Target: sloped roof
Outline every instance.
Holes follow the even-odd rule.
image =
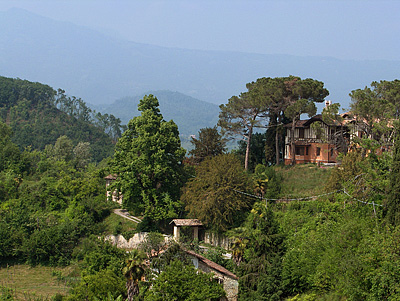
[[[203,225],[200,220],[196,219],[175,219],[170,222],[176,225],[174,226],[203,226]]]
[[[193,251],[187,250],[185,250],[186,253],[190,255],[194,256],[197,258],[206,265],[215,270],[229,277],[234,279],[238,279],[238,277],[234,274],[225,268],[210,260],[198,254]]]
[[[103,179],[110,180],[116,180],[117,179],[117,175],[115,174],[111,174],[107,176]]]
[[[295,126],[296,128],[300,128],[299,127],[301,128],[305,126],[303,125],[309,120],[297,120]],[[285,127],[290,128],[292,124],[290,123],[286,124],[285,123]]]
[[[298,128],[302,128],[307,127],[314,122],[319,121],[324,123],[327,125],[331,125],[340,126],[340,122],[339,122],[335,120],[330,124],[328,124],[324,121],[323,121],[321,113],[316,115],[306,120],[300,120],[296,121],[295,127]],[[291,123],[289,123],[284,126],[288,128],[292,127],[291,126]]]
[[[314,116],[306,121],[304,125],[307,126],[316,121],[319,121],[324,123],[328,125],[331,125],[340,126],[340,122],[339,122],[336,120],[332,120],[332,122],[329,122],[329,124],[324,121],[321,114],[318,114]]]

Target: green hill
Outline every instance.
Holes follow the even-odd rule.
[[[42,149],[49,144],[54,144],[57,139],[63,135],[67,136],[76,144],[79,142],[90,142],[94,160],[98,161],[112,154],[114,145],[109,135],[107,135],[101,127],[95,125],[90,116],[90,109],[86,107],[83,101],[74,97],[72,98],[67,97],[60,91],[57,92],[49,86],[39,83],[35,83],[25,80],[0,77],[0,120],[9,125],[13,131],[13,141],[22,149],[29,146],[35,149]],[[63,100],[63,107],[64,111],[60,110],[57,106]],[[65,108],[67,103],[69,103],[69,108]]]

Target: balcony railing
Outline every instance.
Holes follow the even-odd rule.
[[[300,138],[296,137],[294,138],[286,136],[286,144],[290,144],[294,140],[295,143],[298,142],[302,143],[300,144],[317,143],[334,143],[335,139],[334,141],[333,136],[331,137],[327,137],[327,139],[315,138]]]

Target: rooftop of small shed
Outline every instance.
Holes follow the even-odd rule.
[[[111,174],[107,176],[103,179],[110,180],[116,180],[117,179],[117,175],[115,174]]]
[[[201,255],[198,254],[193,251],[189,250],[185,250],[186,253],[196,257],[206,265],[213,269],[234,279],[238,279],[238,277],[234,274],[225,268],[210,260]]]
[[[200,220],[196,219],[174,219],[170,222],[176,226],[203,226],[203,225]]]

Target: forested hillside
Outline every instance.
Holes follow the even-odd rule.
[[[120,127],[119,120],[115,120],[111,131],[104,125],[105,117],[110,117],[99,114],[94,114],[81,99],[74,97],[68,97],[63,90],[56,91],[49,86],[39,83],[33,83],[25,80],[0,77],[0,120],[10,126],[13,131],[12,141],[22,149],[30,146],[32,149],[43,150],[47,144],[54,144],[59,137],[65,135],[76,145],[80,142],[89,142],[94,160],[99,161],[104,158],[111,155],[113,150],[113,138],[116,139],[121,132]],[[109,136],[104,132],[108,130]]]

